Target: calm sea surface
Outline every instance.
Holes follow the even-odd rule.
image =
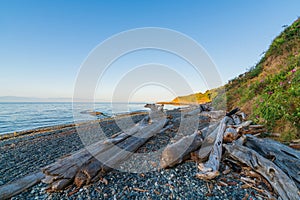
[[[57,125],[71,123],[75,121],[81,121],[94,120],[98,118],[91,115],[85,111],[99,111],[106,114],[110,116],[121,113],[146,110],[148,110],[144,108],[145,103],[132,103],[128,104],[122,103],[115,104],[107,103],[97,103],[93,104],[85,103],[76,103],[73,107],[71,103],[0,103],[0,134],[8,133],[18,131],[28,130],[36,128]],[[74,119],[73,113],[75,117]]]

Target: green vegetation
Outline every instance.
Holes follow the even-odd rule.
[[[277,37],[273,41],[268,50],[258,64],[252,68],[247,72],[232,80],[226,85],[227,105],[228,109],[238,106],[244,110],[254,122],[266,125],[269,131],[272,132],[281,133],[281,141],[289,141],[293,139],[300,138],[300,52],[300,21],[298,18],[292,25],[288,27]]]
[[[227,108],[229,110],[235,107],[240,107],[244,112],[248,114],[250,119],[257,123],[266,125],[267,129],[271,132],[281,133],[280,141],[288,141],[300,138],[300,19],[297,19],[292,25],[288,27],[277,37],[273,41],[268,50],[259,62],[259,63],[246,72],[231,80],[225,86],[205,92],[204,94],[199,93],[177,98],[172,101],[181,102],[196,102],[200,103],[212,101],[215,108]]]
[[[295,65],[288,65],[288,71],[282,71],[277,74],[268,76],[261,84],[256,82],[252,88],[252,92],[259,91],[256,95],[255,105],[253,109],[251,117],[255,122],[260,123],[266,124],[269,130],[274,130],[279,131],[283,134],[282,139],[286,141],[299,137],[300,123],[300,68],[295,66],[296,65],[299,66],[300,61],[300,57],[298,55],[295,59]]]
[[[183,104],[188,103],[201,103],[210,102],[212,98],[212,93],[210,91],[206,91],[204,94],[199,92],[199,93],[189,95],[185,96],[181,96],[177,97],[171,101],[173,102],[171,103],[179,103]]]

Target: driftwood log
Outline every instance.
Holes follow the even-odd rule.
[[[44,175],[42,172],[38,172],[26,176],[11,183],[4,185],[0,187],[0,199],[8,199],[18,194],[36,184],[40,182],[43,177],[44,179]]]
[[[80,187],[91,182],[97,181],[100,177],[109,171],[117,167],[120,163],[128,158],[141,146],[150,138],[161,130],[165,123],[166,122],[162,120],[152,124],[146,127],[133,136],[128,138],[122,142],[116,145],[104,152],[99,154],[87,161],[84,165],[77,173],[75,177],[75,181],[76,186]]]
[[[218,128],[220,124],[221,123],[217,123],[213,125],[212,125],[203,131],[204,139],[202,143],[202,144],[201,148],[197,151],[193,153],[193,157],[195,157],[197,161],[202,162],[206,161],[208,159],[209,155],[213,148],[213,145],[215,141],[218,132]]]
[[[189,158],[190,154],[190,152],[197,150],[201,145],[203,140],[201,134],[201,132],[197,131],[191,135],[187,136],[185,136],[178,141],[166,147],[162,153],[160,164],[161,168],[164,168],[171,167],[182,162],[183,161]]]
[[[209,146],[211,149],[209,153],[209,157],[207,162],[198,164],[198,168],[200,172],[196,174],[196,177],[202,179],[209,180],[214,178],[219,175],[219,167],[222,155],[222,148],[223,136],[225,131],[228,124],[228,123],[233,120],[231,118],[227,116],[223,118],[218,127],[213,133],[216,134],[215,139],[213,143],[213,145]],[[202,146],[199,152],[201,153],[202,151],[201,152]],[[206,150],[209,147],[205,147]]]
[[[278,195],[283,199],[287,199],[296,200],[300,199],[300,197],[298,189],[294,182],[276,165],[271,161],[263,157],[253,150],[241,145],[235,144],[228,144],[224,146],[227,151],[229,156],[234,159],[249,166],[255,171],[263,176],[272,186]]]
[[[251,135],[246,135],[246,139],[245,146],[246,146],[255,151],[264,157],[272,161],[283,171],[293,179],[299,189],[300,189],[300,152],[273,140],[269,139],[262,139],[255,137]]]
[[[238,135],[238,133],[236,129],[234,128],[229,127],[225,130],[223,140],[224,143],[228,143],[233,141],[237,139]]]
[[[226,112],[222,110],[217,110],[219,111],[205,111],[200,113],[200,114],[198,115],[207,117],[211,118],[212,121],[218,121],[226,115]]]
[[[79,170],[88,160],[92,159],[95,154],[103,152],[108,149],[120,142],[121,142],[127,138],[131,135],[135,134],[140,126],[136,126],[126,132],[120,133],[114,138],[109,139],[98,142],[78,151],[71,155],[66,156],[51,164],[43,168],[42,170],[46,177],[41,181],[51,185],[51,190],[60,190],[72,183],[76,174]]]
[[[245,128],[249,129],[249,127],[252,122],[253,121],[245,121],[238,124],[230,125],[229,125],[224,134],[224,137],[223,142],[227,143],[235,141],[239,136],[243,135],[243,131]]]

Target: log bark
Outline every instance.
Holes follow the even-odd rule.
[[[202,143],[203,140],[200,132],[197,131],[191,135],[183,137],[178,141],[166,147],[162,153],[160,164],[161,168],[165,168],[174,166],[189,158],[190,152],[194,151],[200,147]]]
[[[200,172],[196,174],[196,177],[202,179],[209,180],[214,178],[219,175],[219,167],[222,155],[222,148],[223,136],[228,123],[232,120],[231,118],[227,116],[223,118],[215,132],[216,132],[216,137],[214,142],[213,143],[211,151],[209,154],[209,158],[207,162],[203,163],[199,163],[198,168]]]
[[[230,144],[224,145],[227,151],[229,156],[234,159],[251,167],[255,171],[263,176],[272,186],[278,195],[283,199],[289,199],[296,200],[300,199],[300,197],[298,189],[294,182],[276,165],[274,163],[260,155],[253,150],[247,147],[236,144]]]
[[[141,146],[150,138],[161,130],[166,121],[162,120],[148,126],[141,130],[136,134],[132,137],[130,137],[125,140],[117,145],[116,145],[104,152],[97,155],[88,161],[78,172],[75,177],[75,184],[79,187],[85,184],[89,184],[89,183],[97,180],[98,178],[112,169],[116,168],[120,163],[128,158]]]
[[[239,116],[234,114],[232,115],[231,116],[232,120],[233,119],[235,125],[238,125],[242,123],[242,122]]]
[[[300,152],[280,143],[270,139],[260,139],[255,137],[251,135],[246,135],[246,141],[245,146],[246,146],[251,149],[254,150],[261,155],[266,158],[273,161],[278,167],[292,178],[300,190]]]
[[[248,130],[246,129],[242,129],[238,132],[243,135],[249,134],[253,135],[257,134],[264,133],[267,131],[265,128],[259,129],[255,129],[249,128]]]
[[[237,125],[232,125],[233,128],[237,128],[237,131],[240,129],[249,127],[251,125],[252,121],[250,120],[246,121],[245,121]]]
[[[293,143],[288,146],[294,149],[300,150],[300,144],[295,144]]]
[[[218,121],[226,115],[226,112],[222,110],[217,110],[219,111],[208,111],[210,112],[205,111],[200,113],[200,114],[198,115],[207,117],[211,118],[212,121]]]
[[[165,119],[157,118],[152,119],[151,124],[148,124],[149,117],[145,117],[140,123],[130,129],[120,133],[116,137],[100,141],[85,148],[69,156],[65,157],[42,169],[43,173],[47,176],[41,181],[50,184],[50,190],[54,191],[61,190],[74,182],[79,186],[86,184],[96,179],[101,170],[107,170],[110,168],[115,166],[132,154],[135,150],[143,144],[163,127],[166,121]],[[99,162],[101,161],[106,161],[103,163]]]
[[[237,133],[236,129],[230,127],[226,129],[224,134],[223,141],[224,143],[228,143],[233,141],[237,139],[238,135],[238,131]]]
[[[18,194],[32,186],[40,182],[44,175],[42,172],[36,172],[38,173],[30,174],[28,175],[11,183],[4,185],[0,187],[0,199],[8,199]]]
[[[220,125],[218,122],[218,125],[213,129],[208,130],[206,134],[208,134],[207,135],[202,143],[201,147],[196,153],[195,151],[195,156],[196,156],[198,161],[201,162],[203,162],[207,160],[211,151],[212,151],[214,142],[215,142],[218,131]]]
[[[201,133],[202,139],[204,139],[214,131],[218,126],[220,122],[215,122],[217,123],[210,123],[210,125],[202,129],[201,128]]]
[[[51,185],[51,190],[60,190],[71,184],[77,172],[89,159],[93,158],[94,154],[102,152],[110,148],[114,145],[124,140],[130,136],[135,134],[138,130],[138,126],[136,126],[126,132],[122,133],[115,137],[110,139],[100,141],[85,148],[78,151],[71,155],[66,156],[51,164],[42,169],[43,173],[45,174],[45,178],[41,181]]]
[[[162,111],[163,111],[164,105],[164,104],[159,105],[155,104],[147,104],[143,107],[148,108],[152,109],[151,110],[151,112]]]
[[[201,111],[202,111],[200,107],[196,107],[198,108],[193,109],[190,111],[189,111],[182,116],[185,118],[192,116],[199,115],[199,113],[201,113]]]

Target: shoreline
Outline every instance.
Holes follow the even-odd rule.
[[[87,125],[89,124],[98,123],[104,121],[108,121],[124,117],[139,115],[143,115],[149,113],[146,111],[131,111],[133,112],[125,113],[121,113],[111,117],[101,118],[103,119],[90,120],[78,122],[73,122],[69,123],[61,124],[50,126],[39,127],[27,130],[18,131],[0,134],[0,141],[8,139],[15,138],[26,135],[30,135],[41,134],[47,132],[53,131],[57,131],[68,128],[73,128],[77,126]]]
[[[163,102],[156,102],[156,104],[163,105],[161,104],[169,105],[182,106],[180,105],[185,106],[190,106],[201,105],[210,103],[212,102],[167,102],[161,101]]]

